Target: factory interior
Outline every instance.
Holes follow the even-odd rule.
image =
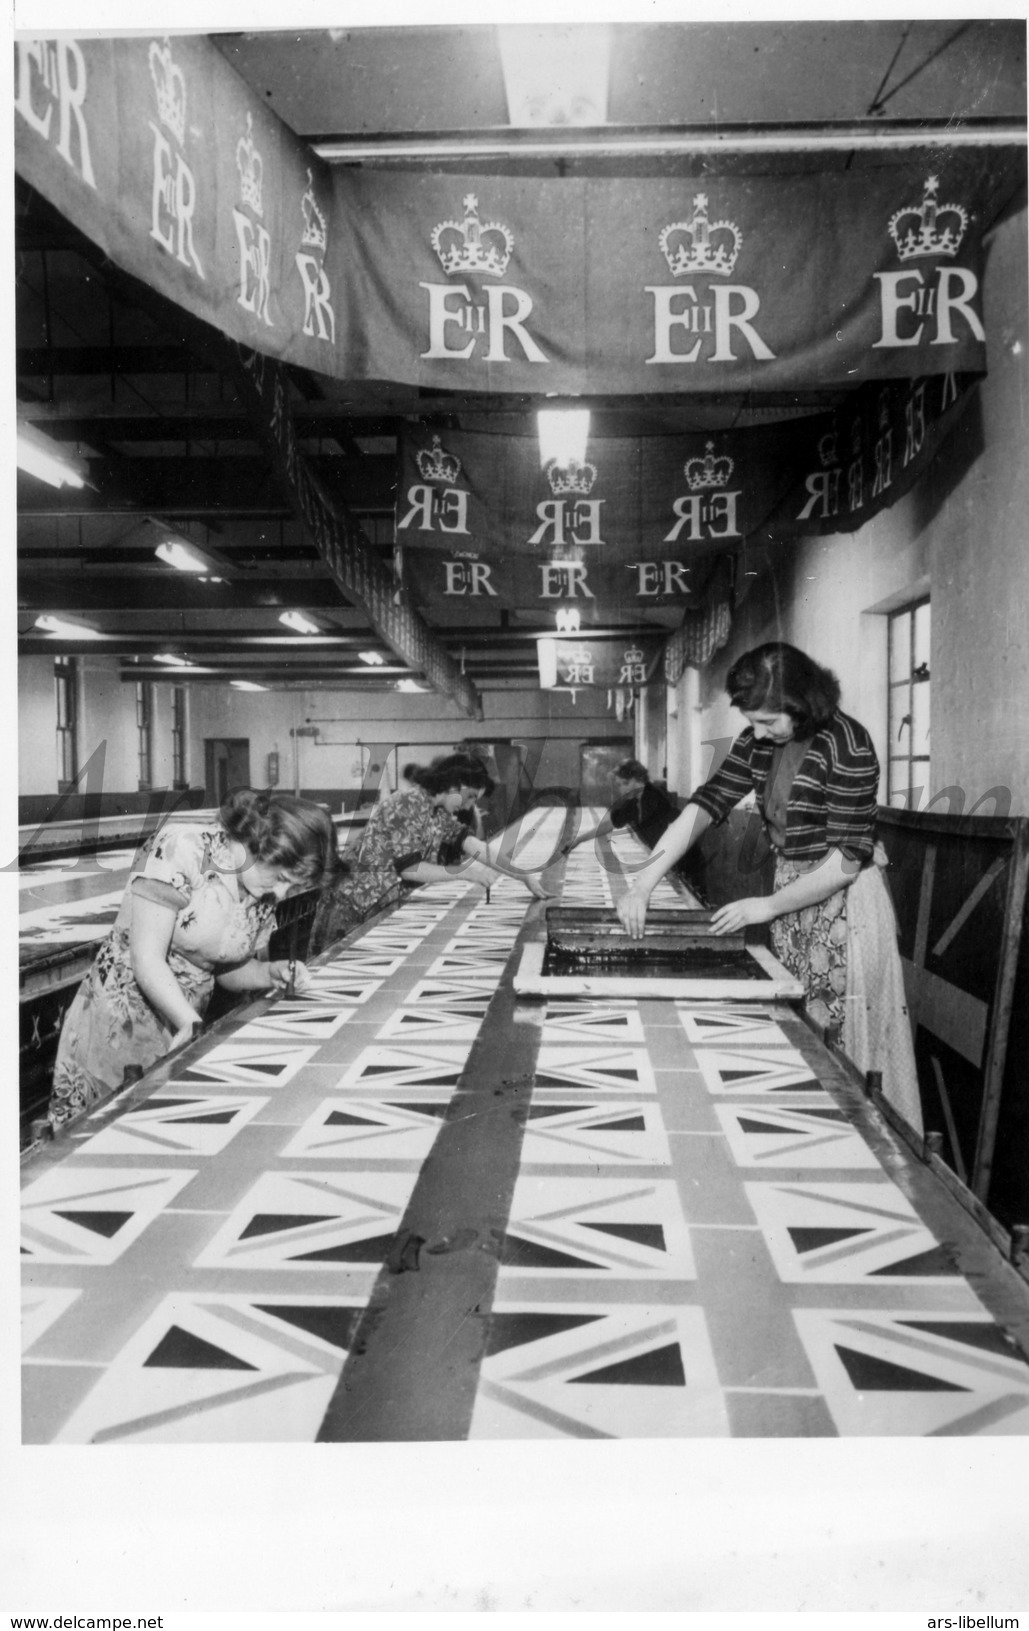
[[[413,1611],[922,1609],[1004,1614],[1029,1599],[1016,1472],[1029,1430],[1029,511],[1025,20],[1018,18],[650,19],[350,20],[339,26],[16,30],[13,67],[17,566],[7,924],[17,931],[21,1326],[4,1425],[17,1463],[15,1612],[48,1613],[29,1560],[55,1547],[60,1580],[133,1582],[135,1610]],[[186,1036],[148,994],[127,915],[173,899],[160,847],[217,830],[241,787],[267,808],[315,808],[346,876],[263,898],[262,984],[225,983]],[[811,782],[814,735],[867,744],[861,871],[831,937],[794,964],[783,924],[814,936],[815,906],[773,917],[766,901],[808,879],[792,803]],[[84,996],[119,935],[166,1040],[113,1088],[60,1099]],[[485,847],[394,854],[388,890],[357,893],[393,813],[423,807],[440,833],[458,817]],[[806,727],[792,691],[745,691],[748,654],[774,646],[836,676],[839,699]],[[696,802],[771,731],[769,790],[799,739],[788,815],[735,784],[711,820]],[[893,986],[856,987],[864,883],[880,891]],[[697,842],[654,882],[640,939],[626,916],[667,841],[700,809]],[[852,767],[835,758],[816,799],[823,825]],[[644,785],[667,809],[660,838],[643,823]],[[841,1007],[812,994],[823,954]],[[165,1524],[139,1574],[148,1511]]]

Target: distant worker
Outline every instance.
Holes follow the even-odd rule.
[[[679,815],[679,811],[665,792],[651,781],[644,765],[636,759],[628,759],[613,772],[613,779],[616,797],[610,808],[597,824],[562,847],[562,853],[567,853],[592,839],[605,837],[614,829],[629,827],[649,850],[653,851],[666,830]]]

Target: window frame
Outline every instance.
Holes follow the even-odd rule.
[[[153,740],[154,684],[149,681],[136,681],[136,719],[137,733],[138,791],[151,791],[153,786]]]
[[[931,611],[928,626],[929,658],[916,666],[918,613],[923,607],[931,607],[931,596],[926,594],[893,609],[887,615],[887,703],[886,716],[887,752],[887,803],[895,808],[902,799],[904,808],[916,808],[915,794],[926,795],[930,784],[931,750],[921,753],[912,753],[915,706],[914,687],[926,686],[927,719],[926,736],[928,741],[931,718]],[[895,649],[894,626],[905,615],[909,616],[906,674],[900,679],[895,678]],[[907,752],[898,752],[893,735],[893,721],[899,715],[902,729],[907,725]],[[902,715],[894,697],[897,692],[905,692]]]
[[[189,784],[188,755],[188,704],[187,687],[175,684],[171,689],[172,710],[172,752],[173,788],[177,790],[188,788]]]
[[[71,656],[56,657],[54,664],[55,696],[55,740],[57,760],[57,791],[61,793],[73,790],[77,781],[79,767],[78,758],[78,673],[76,660]]]

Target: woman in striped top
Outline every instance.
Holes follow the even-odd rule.
[[[842,1038],[844,1049],[860,1069],[882,1071],[884,1093],[919,1131],[922,1124],[892,906],[876,862],[875,825],[879,764],[867,729],[839,709],[840,688],[835,676],[789,643],[773,642],[743,654],[728,672],[727,692],[749,723],[714,776],[695,791],[617,907],[619,918],[634,939],[643,935],[650,894],[658,881],[698,840],[712,822],[719,822],[745,797],[753,792],[776,856],[773,894],[732,901],[714,913],[715,932],[730,933],[751,924],[770,923],[774,955],[804,983],[808,1013],[822,1028]]]

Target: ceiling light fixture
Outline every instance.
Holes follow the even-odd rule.
[[[571,408],[538,410],[537,417],[541,469],[552,461],[562,468],[566,468],[574,462],[580,465],[584,462],[590,427],[590,410]]]
[[[50,614],[43,614],[35,619],[33,630],[48,634],[61,639],[77,640],[82,639],[102,639],[101,632],[90,626],[58,618]]]
[[[400,692],[413,693],[424,692],[428,690],[427,686],[421,684],[413,679],[406,678],[397,681],[395,685],[395,689]]]
[[[606,123],[611,42],[610,30],[606,25],[571,26],[522,24],[496,27],[510,124],[518,128],[564,126],[597,127]]]
[[[373,650],[359,652],[358,655],[361,661],[370,666],[385,666],[385,659],[380,652]]]
[[[258,683],[245,680],[234,679],[229,682],[231,687],[242,691],[251,692],[267,692],[269,688]]]
[[[316,635],[322,632],[318,625],[299,611],[291,610],[280,615],[279,622],[299,634],[310,635]]]
[[[577,608],[559,608],[555,615],[556,626],[559,633],[566,634],[578,633],[580,629],[580,614]]]
[[[183,668],[194,666],[191,661],[182,656],[176,655],[172,653],[156,653],[153,658],[153,662],[164,664],[171,667]]]
[[[70,458],[58,446],[33,427],[19,421],[17,426],[16,459],[18,468],[58,488],[66,485],[81,489],[85,484],[78,462]]]
[[[186,541],[181,539],[167,538],[156,547],[155,554],[166,564],[180,571],[202,574],[209,574],[211,570],[211,561],[205,558]]]

